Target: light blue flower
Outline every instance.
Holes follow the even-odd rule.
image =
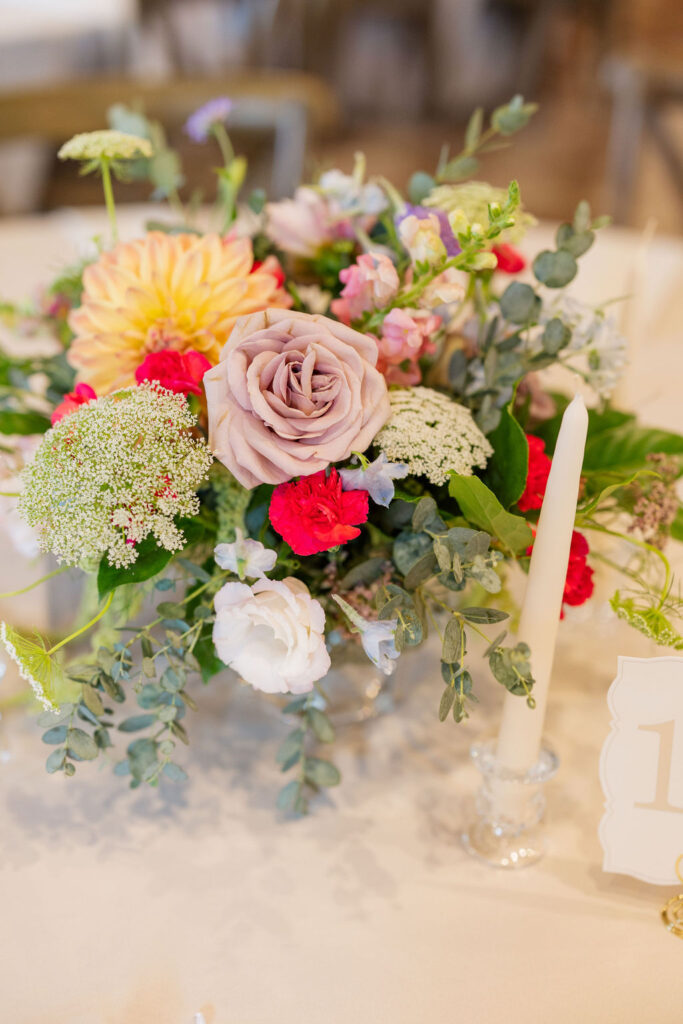
[[[356,469],[341,469],[340,474],[344,490],[367,490],[374,503],[388,507],[394,496],[394,485],[393,480],[405,477],[410,470],[405,463],[390,463],[385,454],[381,453],[375,460]]]
[[[395,669],[395,660],[400,656],[395,644],[395,636],[398,623],[398,619],[367,621],[343,599],[337,595],[331,595],[340,607],[351,624],[352,631],[359,634],[365,652],[374,665],[378,667],[384,675],[391,675]]]

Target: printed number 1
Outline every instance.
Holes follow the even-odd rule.
[[[642,809],[653,809],[661,811],[683,813],[683,807],[677,807],[671,804],[668,796],[671,778],[675,720],[662,723],[638,727],[639,729],[657,733],[660,738],[656,786],[654,800],[648,803],[636,803],[634,807]]]

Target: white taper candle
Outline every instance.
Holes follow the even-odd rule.
[[[539,755],[549,686],[575,516],[588,424],[588,415],[582,397],[577,394],[565,411],[556,445],[534,542],[517,640],[526,642],[531,650],[531,666],[534,679],[533,695],[536,702],[536,709],[529,709],[523,697],[506,693],[502,721],[497,746],[497,758],[506,769],[522,772],[528,770],[537,760]]]

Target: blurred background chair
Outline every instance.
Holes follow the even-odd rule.
[[[444,140],[457,148],[468,113],[479,103],[489,109],[519,91],[541,103],[540,112],[514,148],[491,154],[481,172],[495,184],[504,184],[514,170],[529,206],[541,217],[564,218],[582,196],[626,223],[644,225],[653,214],[668,232],[683,230],[680,145],[683,140],[680,79],[682,71],[683,6],[679,0],[106,0],[0,0],[0,207],[7,211],[97,200],[97,193],[53,161],[56,145],[75,130],[103,125],[108,104],[142,99],[149,113],[169,124],[172,143],[183,146],[189,186],[208,180],[209,148],[191,147],[178,129],[192,106],[226,91],[237,99],[233,124],[237,145],[247,148],[253,179],[277,195],[290,190],[297,177],[335,164],[350,168],[355,150],[366,150],[370,168],[403,182],[416,167],[433,168]],[[8,154],[29,150],[34,162],[13,166]],[[121,190],[121,200],[145,198],[136,188]]]

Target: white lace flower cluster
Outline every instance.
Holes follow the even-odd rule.
[[[61,159],[87,160],[104,158],[115,159],[133,159],[139,157],[151,158],[153,151],[150,141],[138,136],[112,129],[105,129],[75,135],[61,146],[57,156]]]
[[[445,483],[451,471],[464,475],[471,475],[474,467],[484,468],[494,449],[475,423],[469,410],[447,396],[429,388],[419,386],[408,389],[390,390],[391,417],[376,437],[374,443],[393,462],[404,462],[412,473],[425,476],[436,485]]]
[[[151,382],[103,397],[66,416],[47,432],[31,464],[23,472],[25,487],[18,506],[27,522],[38,529],[41,548],[52,552],[60,561],[72,564],[92,562],[106,553],[110,564],[119,567],[131,565],[137,558],[137,544],[150,535],[168,552],[181,549],[185,538],[173,519],[178,516],[193,516],[200,510],[196,490],[207,474],[213,458],[205,443],[190,434],[195,422],[183,395],[174,394]]]

